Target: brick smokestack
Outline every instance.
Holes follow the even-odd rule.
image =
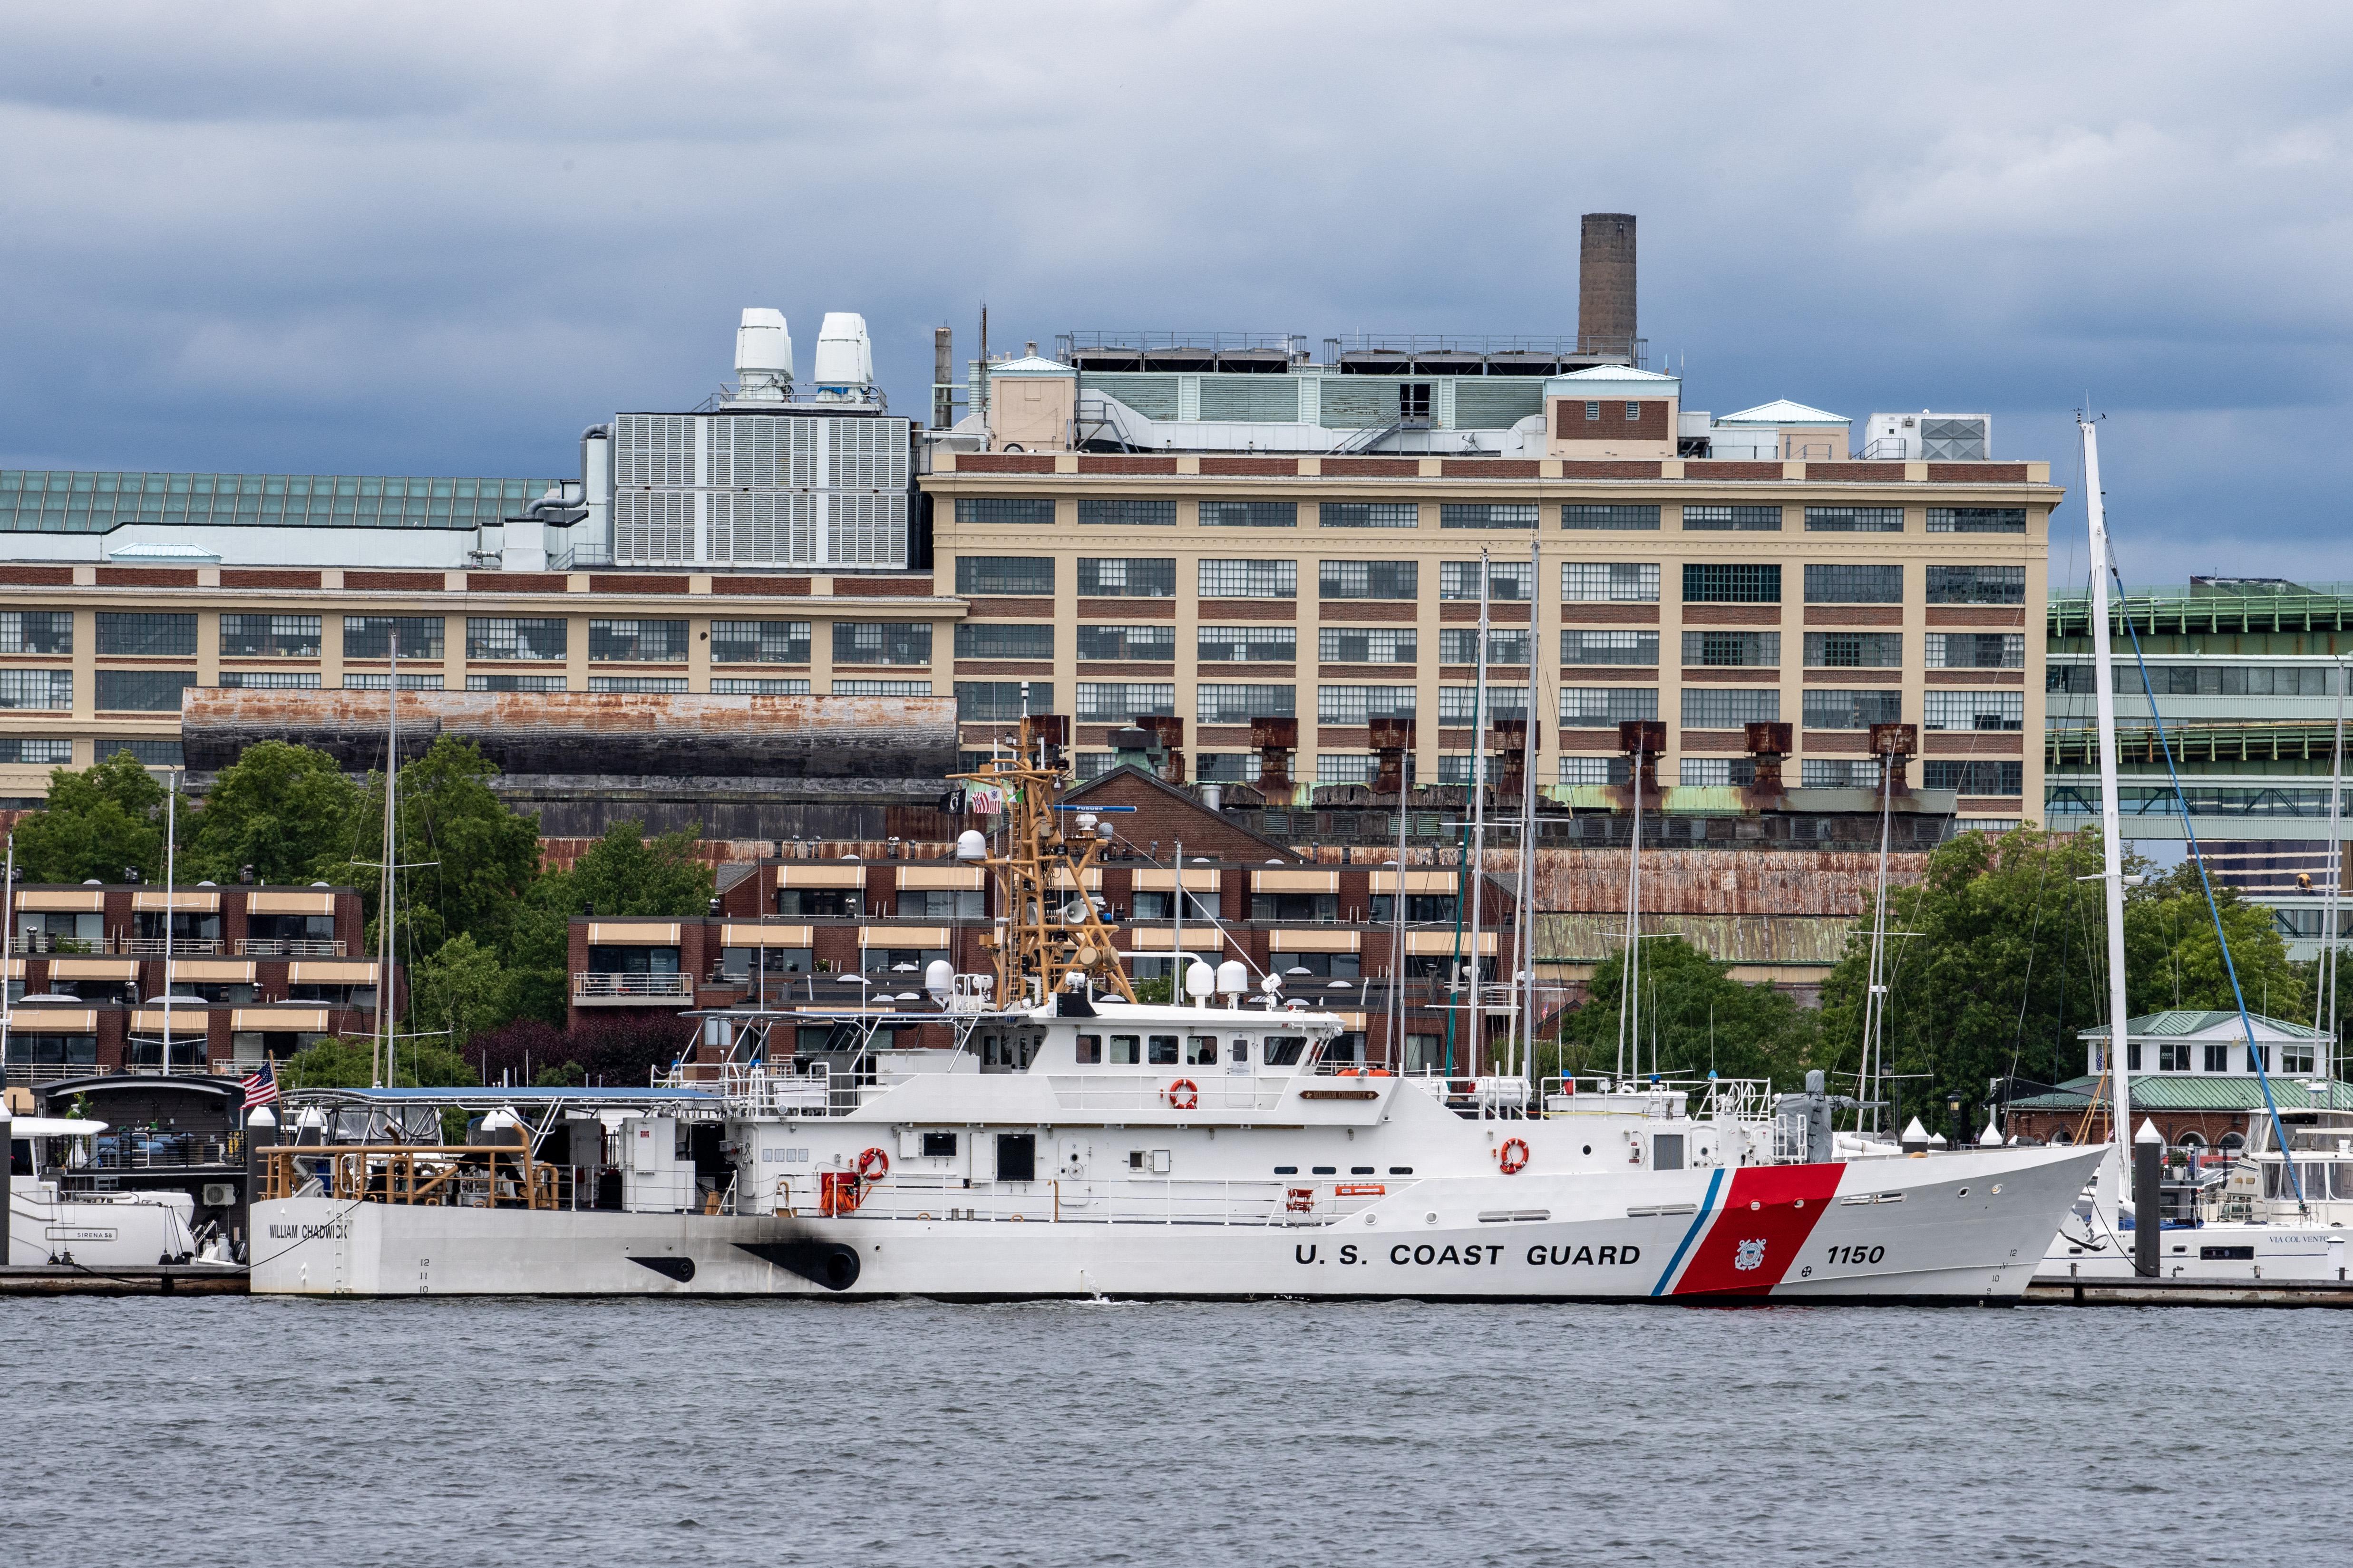
[[[1630,214],[1596,213],[1582,216],[1578,307],[1578,348],[1581,353],[1632,355],[1638,333],[1636,280],[1636,217]]]

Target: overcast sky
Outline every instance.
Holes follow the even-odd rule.
[[[2137,584],[2208,571],[2353,579],[2342,441],[2353,425],[2346,353],[2353,231],[2353,8],[2315,5],[90,5],[0,7],[0,466],[556,476],[576,473],[578,429],[619,409],[687,406],[728,377],[733,321],[747,303],[785,310],[806,372],[822,311],[862,311],[894,406],[925,416],[932,327],[953,325],[962,359],[986,299],[996,347],[1075,328],[1571,333],[1579,213],[1640,216],[1641,322],[1654,359],[1686,373],[1685,405],[1722,413],[1782,395],[1862,419],[1878,408],[1991,412],[1997,457],[2042,458],[2073,489],[2073,409],[2092,399],[2125,574]],[[2081,572],[2081,510],[2070,500],[2053,573]]]

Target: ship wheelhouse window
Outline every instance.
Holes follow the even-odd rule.
[[[1218,1059],[1218,1044],[1215,1037],[1196,1035],[1185,1037],[1184,1062],[1189,1066],[1215,1065]]]
[[[1308,1043],[1305,1037],[1268,1037],[1264,1043],[1261,1060],[1266,1067],[1294,1067],[1299,1064]]]
[[[1178,1037],[1155,1035],[1148,1037],[1148,1065],[1160,1066],[1176,1065],[1178,1058]]]
[[[1100,1065],[1103,1060],[1103,1037],[1098,1035],[1082,1034],[1076,1037],[1075,1048],[1076,1060],[1082,1065]]]
[[[1112,1065],[1133,1066],[1141,1064],[1140,1047],[1142,1038],[1138,1036],[1114,1035],[1110,1037],[1110,1061]]]

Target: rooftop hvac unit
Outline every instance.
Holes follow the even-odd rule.
[[[793,346],[786,316],[771,308],[744,308],[736,337],[734,365],[740,382],[739,399],[782,401],[788,395],[793,379]]]
[[[1986,461],[1990,454],[1990,416],[1981,414],[1951,414],[1925,411],[1916,414],[1873,413],[1866,425],[1864,456],[1866,459],[1925,461]]]

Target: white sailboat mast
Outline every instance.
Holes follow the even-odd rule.
[[[1480,562],[1480,594],[1472,740],[1472,846],[1467,889],[1469,900],[1468,1010],[1465,1016],[1469,1076],[1480,1076],[1483,1027],[1482,968],[1480,956],[1482,898],[1482,876],[1484,851],[1487,737],[1487,663],[1490,615],[1489,552],[1482,547]]]
[[[398,683],[396,631],[388,642],[389,668],[387,700],[387,755],[379,905],[379,963],[376,1041],[372,1055],[372,1079],[375,1087],[385,1088],[391,1074],[392,932],[396,877],[395,870],[397,754],[396,712]]]
[[[1534,931],[1535,874],[1536,770],[1538,754],[1537,684],[1532,679],[1523,706],[1523,787],[1521,847],[1522,874],[1517,921],[1518,936],[1516,963],[1521,977],[1521,1037],[1525,1056],[1521,1065],[1523,1079],[1533,1086],[1537,1078],[1535,1058],[1538,1013],[1534,958],[1535,947]],[[1531,542],[1530,596],[1532,601],[1541,580],[1539,542]],[[1532,603],[1529,638],[1535,637],[1535,618]],[[1532,648],[1530,672],[1533,679],[1536,668]]]
[[[2112,1134],[2120,1172],[2129,1170],[2128,1148],[2131,1132],[2123,900],[2124,888],[2118,797],[2115,696],[2109,625],[2110,559],[2099,475],[2094,426],[2086,419],[2081,422],[2091,569],[2090,626],[2093,639],[2103,855],[2102,880],[2106,924],[2109,1006],[2111,1017],[2108,1065],[2113,1089]]]

